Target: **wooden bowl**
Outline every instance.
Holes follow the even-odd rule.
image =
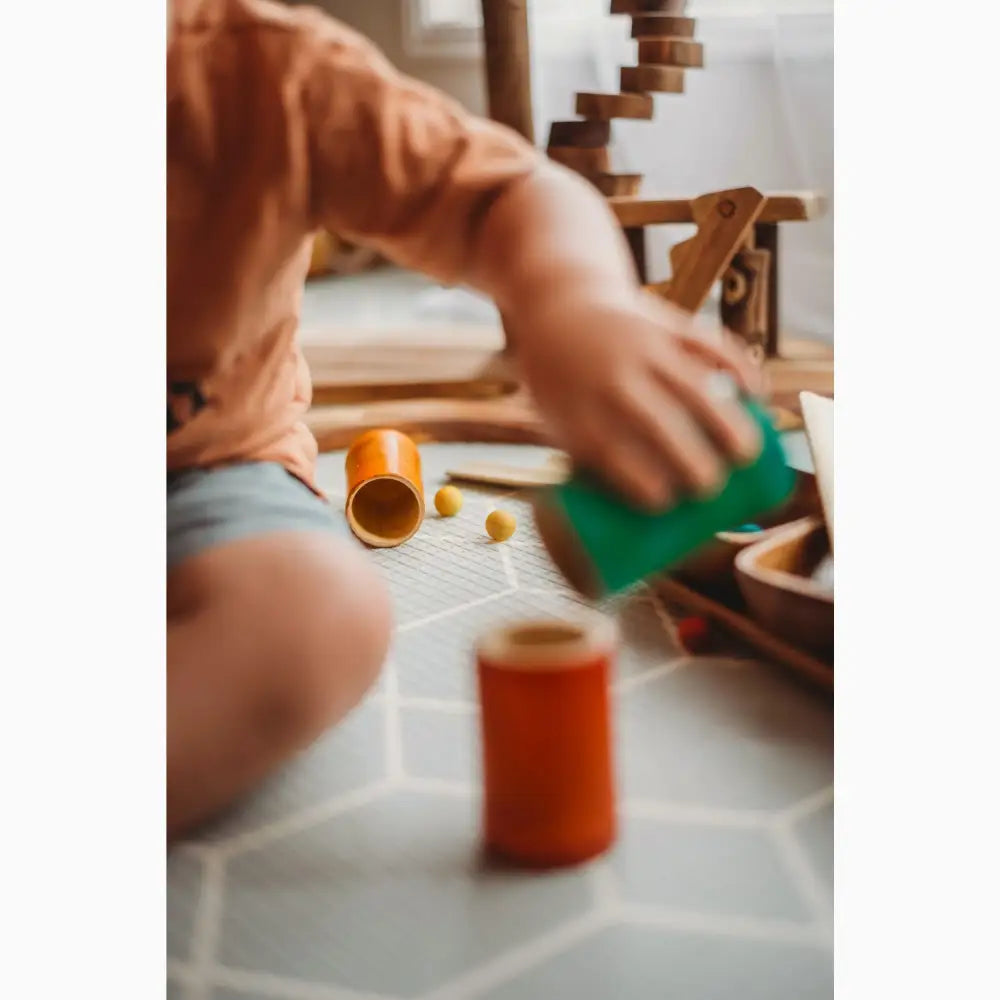
[[[812,574],[830,550],[824,522],[817,516],[809,516],[783,526],[737,554],[734,563],[736,581],[752,618],[769,631],[792,644],[811,651],[828,653],[832,650],[834,635],[834,601],[832,592],[812,579]]]
[[[717,533],[712,540],[670,571],[670,575],[694,586],[708,587],[733,586],[734,559],[740,552],[771,537],[791,521],[819,513],[820,503],[816,480],[812,474],[799,471],[794,491],[788,502],[779,509],[759,518],[757,522],[763,530],[759,532],[726,531]]]

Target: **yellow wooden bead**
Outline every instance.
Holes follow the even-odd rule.
[[[434,502],[436,509],[441,516],[448,517],[454,516],[462,509],[463,499],[461,492],[454,486],[448,485],[439,489],[435,495]]]
[[[487,516],[485,525],[488,535],[495,541],[502,542],[510,538],[516,530],[516,521],[513,515],[506,511],[500,510],[494,510]]]

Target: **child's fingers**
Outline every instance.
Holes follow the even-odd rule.
[[[663,511],[671,502],[676,494],[669,473],[655,451],[630,429],[626,423],[614,419],[606,412],[600,420],[590,421],[579,427],[579,438],[575,448],[571,442],[568,449],[576,462],[591,469],[611,487],[631,501],[636,507],[654,512]]]
[[[712,367],[720,368],[735,378],[742,389],[752,395],[759,395],[763,389],[762,374],[742,340],[720,329],[703,329],[693,328],[678,335],[678,341],[685,351]]]
[[[751,462],[759,453],[762,443],[759,429],[736,400],[720,398],[713,389],[712,381],[713,369],[679,352],[663,352],[658,372],[660,378],[695,420],[729,457],[740,462]]]
[[[680,309],[673,304],[649,295],[642,299],[645,311],[657,324],[665,327],[684,350],[714,368],[720,368],[730,374],[744,391],[752,395],[759,395],[763,388],[760,369],[754,362],[744,341],[719,325]]]
[[[612,404],[633,435],[639,436],[653,453],[658,464],[665,474],[689,490],[700,493],[711,493],[719,486],[724,475],[725,467],[715,443],[693,416],[670,392],[667,387],[651,374],[635,379],[618,393]]]

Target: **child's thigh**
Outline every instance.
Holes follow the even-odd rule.
[[[290,703],[335,712],[360,696],[377,674],[388,643],[391,617],[388,594],[380,575],[357,543],[346,538],[330,507],[276,465],[249,464],[182,476],[168,490],[168,698],[206,705],[217,716],[244,701],[281,705]]]
[[[278,464],[267,462],[249,462],[209,469],[192,469],[173,474],[167,480],[167,565],[170,570],[185,560],[206,550],[243,539],[280,532],[305,531],[345,535],[347,526],[329,505]]]

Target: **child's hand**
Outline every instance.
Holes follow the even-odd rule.
[[[718,370],[723,368],[746,393],[758,392],[760,376],[734,337],[700,325],[693,317],[640,288],[622,231],[606,203],[590,184],[551,163],[504,191],[482,221],[467,278],[497,300],[508,334],[537,404],[559,443],[580,464],[590,468],[641,506],[664,509],[685,491],[711,492],[722,486],[730,465],[755,459],[761,446],[759,430],[736,399],[718,395]]]
[[[533,396],[560,444],[580,464],[592,469],[641,506],[663,509],[685,491],[711,493],[723,485],[728,465],[754,460],[761,445],[759,430],[734,398],[719,397],[717,372],[723,368],[745,392],[759,392],[760,374],[734,336],[700,326],[691,316],[641,290],[615,283],[605,288],[593,286],[519,307],[509,320],[516,335],[517,353]]]

